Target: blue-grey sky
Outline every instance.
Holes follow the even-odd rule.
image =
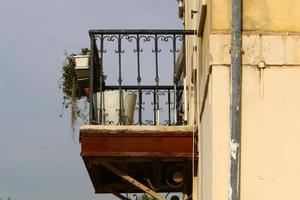
[[[59,118],[62,100],[62,95],[56,86],[60,75],[61,65],[64,59],[63,51],[76,52],[83,47],[89,47],[88,30],[94,28],[100,29],[107,28],[119,29],[124,28],[155,28],[162,29],[182,27],[182,22],[178,19],[177,6],[177,0],[26,0],[0,0],[0,65],[1,69],[0,76],[0,124],[1,128],[0,135],[0,198],[6,199],[10,196],[14,200],[43,200],[64,199],[81,200],[112,199],[111,196],[95,195],[93,188],[81,158],[77,134],[74,141],[70,133],[70,125],[69,112],[65,113],[64,118]]]

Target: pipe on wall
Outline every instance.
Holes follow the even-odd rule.
[[[241,130],[241,94],[242,60],[242,0],[232,0],[232,11],[231,34],[231,109],[231,138],[230,175],[230,200],[239,200],[239,191],[240,175],[239,177],[240,169],[240,152]]]

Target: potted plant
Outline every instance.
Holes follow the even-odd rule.
[[[60,116],[62,116],[63,110],[66,109],[71,108],[71,125],[72,133],[74,134],[76,130],[75,126],[78,118],[82,118],[85,122],[87,120],[87,116],[84,111],[84,109],[88,100],[88,92],[89,94],[88,87],[88,81],[83,82],[82,80],[78,79],[76,71],[76,66],[74,56],[77,56],[73,54],[69,55],[66,54],[66,58],[63,64],[62,69],[62,75],[59,83],[59,87],[61,90],[63,94],[62,112]],[[84,99],[85,97],[85,104],[84,108],[81,108],[80,109],[79,103],[78,105],[79,100]]]
[[[62,69],[62,75],[59,87],[62,91],[64,95],[63,98],[63,109],[71,108],[71,126],[73,134],[74,134],[76,130],[75,126],[78,118],[80,118],[87,122],[87,116],[83,110],[78,105],[79,100],[85,98],[84,102],[88,102],[90,91],[89,85],[90,79],[89,68],[90,70],[89,64],[90,52],[87,48],[83,48],[80,54],[75,54],[67,55]],[[105,91],[105,82],[106,76],[102,73],[103,81],[102,86],[98,85],[94,85],[93,98],[96,98],[95,104],[97,112],[97,118],[106,124],[132,124],[134,112],[137,96],[135,93],[121,90],[121,91],[116,90],[114,91]],[[121,119],[119,114],[120,106],[122,112]]]
[[[90,50],[87,48],[82,48],[81,53],[76,55],[73,55],[72,58],[74,59],[75,69],[75,70],[78,80],[81,80],[88,79],[90,74]]]

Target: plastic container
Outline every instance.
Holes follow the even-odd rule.
[[[112,124],[116,125],[119,124],[124,125],[128,125],[132,124],[133,121],[136,102],[137,96],[135,93],[131,92],[115,90],[113,91],[106,91],[101,93],[99,92],[96,93],[96,98],[93,102],[97,102],[97,116],[99,121],[102,121],[102,124]],[[102,116],[100,111],[102,106]],[[120,106],[121,108],[121,118],[120,115]]]

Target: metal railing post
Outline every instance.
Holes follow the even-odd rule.
[[[91,33],[90,35],[90,47],[91,51],[90,60],[90,85],[89,102],[89,124],[93,124],[94,112],[93,105],[94,107],[93,98],[93,84],[94,70],[93,72],[94,66],[94,37]]]

